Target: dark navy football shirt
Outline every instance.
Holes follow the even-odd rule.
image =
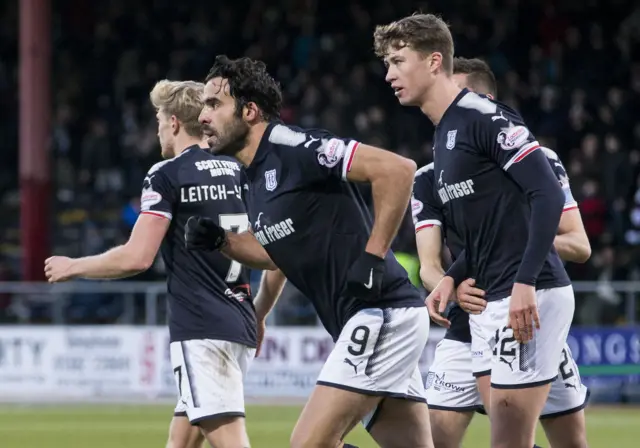
[[[256,319],[250,292],[248,270],[239,263],[231,261],[218,252],[190,250],[185,249],[184,228],[189,217],[196,215],[213,218],[225,229],[238,232],[248,231],[249,223],[243,198],[244,187],[241,167],[233,158],[212,155],[197,146],[188,147],[177,157],[157,163],[149,171],[144,181],[141,199],[141,213],[161,216],[172,221],[161,246],[161,253],[166,266],[169,310],[169,327],[171,341],[181,341],[193,339],[214,339],[240,343],[252,347],[256,347]]]
[[[324,326],[336,341],[347,319],[364,308],[424,307],[418,291],[410,282],[406,272],[390,250],[385,259],[385,271],[381,295],[373,301],[363,301],[345,294],[347,274],[351,266],[364,251],[370,234],[372,220],[366,205],[354,185],[345,181],[359,144],[356,140],[339,138],[324,130],[308,130],[271,122],[266,130],[252,162],[246,171],[249,182],[247,201],[252,230],[271,258],[292,284],[311,300]]]
[[[464,256],[455,264],[463,266],[466,278],[475,278],[477,287],[485,290],[487,301],[502,299],[510,295],[514,282],[533,284],[539,289],[567,286],[571,283],[552,244],[557,228],[557,219],[561,210],[560,188],[540,146],[517,113],[505,105],[464,89],[449,107],[436,127],[434,142],[434,173],[437,195],[442,202],[448,221],[457,231],[464,241]],[[533,208],[530,198],[536,198],[536,216],[540,226],[530,227]],[[545,241],[545,247],[529,242],[530,234]],[[539,197],[550,201],[547,207],[540,207]],[[525,185],[532,190],[525,193]]]
[[[440,226],[446,246],[448,247],[454,261],[464,248],[464,242],[446,217],[446,210],[437,194],[433,162],[416,171],[412,200],[412,214],[416,233],[431,226]],[[469,315],[455,302],[449,310],[447,317],[451,324],[445,334],[444,338],[467,343],[471,343],[471,333],[469,323]],[[578,207],[571,192],[568,176],[564,166],[555,152],[548,148],[541,147],[565,195],[564,212]]]

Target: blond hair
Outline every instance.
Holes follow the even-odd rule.
[[[374,33],[374,47],[376,55],[380,57],[386,57],[390,51],[407,47],[425,55],[437,52],[442,53],[442,67],[446,73],[451,74],[453,69],[454,42],[448,26],[440,17],[430,14],[421,14],[417,13],[385,25],[377,26]]]
[[[172,81],[164,79],[156,83],[150,94],[150,100],[156,110],[164,113],[169,116],[174,115],[181,123],[184,127],[186,132],[191,136],[198,137],[202,137],[202,127],[198,120],[199,116],[204,105],[202,100],[204,84],[193,81]]]

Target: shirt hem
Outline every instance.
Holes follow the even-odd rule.
[[[175,342],[182,342],[192,340],[217,340],[241,344],[246,346],[249,348],[257,348],[257,342],[248,340],[243,338],[237,338],[215,334],[181,334],[177,335],[170,335],[170,343]]]
[[[571,281],[568,279],[555,279],[553,280],[545,281],[536,283],[535,288],[536,291],[547,289],[558,288],[565,287],[571,285]],[[511,288],[510,289],[493,292],[486,293],[485,300],[489,302],[505,299],[511,295]]]
[[[467,339],[466,337],[457,336],[454,334],[449,334],[449,331],[447,331],[444,336],[443,339],[445,339],[463,343],[468,343],[469,345],[472,341],[471,342],[471,337],[470,335]]]

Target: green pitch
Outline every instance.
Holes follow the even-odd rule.
[[[172,413],[172,407],[159,405],[137,406],[103,405],[81,406],[68,405],[19,406],[3,405],[0,409],[0,448],[160,448],[164,447],[170,417]],[[640,408],[600,408],[594,407],[589,410],[587,423],[590,448],[631,448],[640,446]],[[289,436],[300,410],[298,406],[249,406],[248,427],[253,448],[287,448]],[[474,420],[463,445],[466,448],[484,448],[489,446],[488,420],[479,414]],[[362,429],[358,428],[347,440],[362,448],[376,446]],[[540,445],[549,447],[541,431],[536,442]]]

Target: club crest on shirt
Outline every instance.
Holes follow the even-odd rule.
[[[457,134],[457,130],[452,130],[447,132],[447,137],[446,147],[448,150],[452,150],[455,146],[455,142]]]
[[[275,169],[271,169],[273,170],[269,170],[265,171],[265,188],[269,191],[274,191],[276,188],[278,184],[277,180],[276,171]]]

